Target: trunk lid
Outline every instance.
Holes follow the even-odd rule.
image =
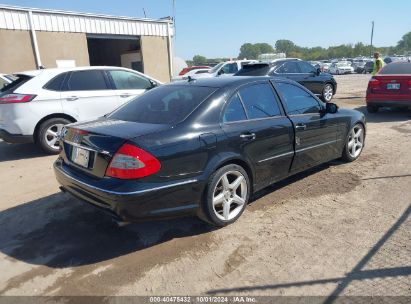
[[[73,167],[95,177],[104,177],[107,168],[113,156],[122,145],[129,140],[137,137],[154,133],[170,128],[170,125],[158,124],[149,124],[107,119],[103,118],[95,121],[67,125],[62,135],[62,150],[60,154],[66,165]]]
[[[370,88],[372,93],[376,94],[399,95],[405,95],[405,94],[409,95],[411,92],[411,75],[377,75],[372,78],[378,82]]]

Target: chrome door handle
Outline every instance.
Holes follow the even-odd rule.
[[[241,133],[240,138],[250,140],[254,140],[256,138],[256,134],[254,133],[245,133],[247,134],[242,134]]]
[[[125,94],[121,94],[120,97],[122,98],[126,98],[132,96],[132,95],[127,93]]]
[[[307,126],[303,124],[297,124],[295,128],[297,130],[306,130],[307,128]]]
[[[71,97],[67,97],[66,100],[69,101],[74,101],[79,99],[79,97],[75,96],[69,96]]]

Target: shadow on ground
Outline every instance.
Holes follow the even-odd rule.
[[[0,162],[5,161],[11,161],[23,159],[27,159],[39,157],[46,156],[42,151],[33,144],[10,144],[0,140]]]
[[[110,217],[98,210],[66,194],[59,193],[0,212],[0,251],[10,257],[31,264],[48,266],[54,268],[62,268],[92,264],[111,259],[154,246],[172,239],[211,232],[213,228],[194,218],[182,218],[174,220],[140,223],[119,227],[112,221]]]

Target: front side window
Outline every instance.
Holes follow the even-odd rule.
[[[151,88],[152,86],[151,82],[146,78],[134,73],[128,71],[118,70],[108,71],[113,81],[116,90],[145,90]]]
[[[265,83],[263,84],[258,84],[250,86],[240,89],[239,93],[243,102],[245,108],[249,119],[254,119],[265,118],[269,117],[280,116],[281,114],[275,95],[270,84]]]
[[[169,86],[162,86],[149,91],[126,104],[118,109],[108,116],[107,118],[140,123],[161,124],[174,124],[182,121],[196,108],[216,90],[215,88],[178,85],[171,85]]]
[[[71,76],[67,83],[67,91],[82,91],[103,90],[107,90],[108,88],[102,71],[98,70],[91,70],[89,71],[78,71],[72,72]]]
[[[316,99],[304,90],[292,84],[279,82],[281,83],[277,83],[277,87],[278,91],[281,96],[285,106],[289,115],[293,115],[315,113],[319,113],[321,109],[320,105]]]
[[[225,110],[223,117],[223,122],[227,123],[228,122],[232,122],[245,120],[247,119],[246,114],[238,94],[236,94],[229,100],[228,105]]]
[[[284,74],[293,73],[297,73],[301,72],[299,70],[296,62],[290,61],[292,62],[286,62],[278,68],[275,72],[277,73]]]

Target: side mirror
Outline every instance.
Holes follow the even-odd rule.
[[[321,73],[321,68],[317,68],[316,70],[316,74],[318,77]]]
[[[334,114],[338,112],[338,108],[339,108],[336,104],[332,103],[326,103],[325,113],[327,113]]]
[[[220,69],[217,74],[217,75],[221,75],[225,73],[223,69]]]

